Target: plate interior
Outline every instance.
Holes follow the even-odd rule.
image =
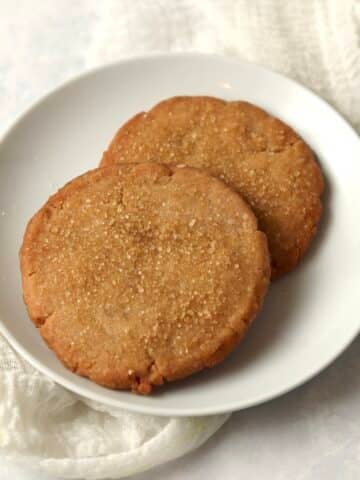
[[[156,56],[123,62],[98,70],[72,81],[45,98],[24,115],[7,134],[0,145],[0,319],[1,329],[13,345],[29,362],[67,388],[87,397],[112,405],[140,412],[164,415],[203,415],[239,409],[265,401],[291,389],[313,376],[333,360],[358,333],[360,326],[360,304],[358,292],[360,264],[360,230],[357,204],[360,175],[360,144],[358,136],[334,110],[312,93],[285,77],[248,63],[201,55]],[[18,260],[18,252],[27,221],[55,190],[75,176],[97,166],[102,153],[118,127],[131,116],[150,107],[161,99],[180,94],[217,96],[226,99],[243,99],[257,104],[293,126],[315,151],[326,177],[326,192],[324,198],[324,214],[319,233],[308,255],[296,271],[271,285],[263,310],[244,341],[223,364],[181,382],[175,383],[149,397],[136,396],[127,392],[110,391],[68,372],[45,345],[27,316],[22,297]]]

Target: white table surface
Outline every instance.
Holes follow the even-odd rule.
[[[337,362],[308,384],[281,398],[264,405],[234,414],[226,425],[204,446],[184,458],[133,478],[137,480],[210,480],[214,479],[237,480],[243,478],[249,480],[360,480],[360,377],[359,373],[360,343],[359,337]],[[44,93],[84,70],[87,66],[87,51],[96,32],[99,10],[107,7],[107,0],[99,2],[95,0],[17,0],[0,0],[0,134],[6,129],[17,115]],[[47,476],[28,471],[6,462],[0,458],[0,480],[55,480]]]

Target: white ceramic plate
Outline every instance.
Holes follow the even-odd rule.
[[[308,90],[284,77],[255,65],[219,57],[190,54],[184,55],[151,57],[123,62],[97,70],[68,83],[42,100],[21,117],[4,138],[0,147],[0,316],[1,330],[15,348],[35,367],[72,391],[103,403],[135,411],[163,415],[204,415],[240,409],[271,399],[303,383],[321,370],[339,355],[360,330],[360,217],[358,205],[360,174],[360,142],[358,136],[334,110]],[[46,346],[27,317],[22,298],[18,260],[18,252],[26,222],[55,190],[73,177],[96,166],[104,149],[118,127],[133,114],[150,107],[161,99],[180,94],[211,95],[229,99],[245,99],[262,107],[292,125],[305,139],[317,154],[326,176],[327,190],[324,200],[325,210],[319,234],[306,258],[296,271],[272,285],[263,310],[246,339],[222,365],[170,386],[159,393],[146,397],[105,389],[66,370]]]

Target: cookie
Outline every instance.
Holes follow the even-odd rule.
[[[161,102],[148,112],[138,114],[118,131],[104,155],[101,164],[153,161],[168,164],[185,164],[195,167],[208,169],[210,173],[217,176],[236,189],[250,205],[258,218],[260,229],[267,235],[272,262],[272,277],[276,278],[293,269],[307,250],[317,228],[321,213],[320,197],[323,190],[323,180],[321,172],[310,149],[292,129],[256,106],[242,101],[226,102],[219,99],[207,97],[175,97]]]
[[[269,282],[270,270],[266,239],[258,229],[255,216],[239,195],[219,180],[193,168],[174,168],[150,163],[137,165],[115,165],[91,171],[73,180],[51,197],[29,223],[20,253],[24,298],[30,316],[49,346],[69,369],[107,387],[147,393],[156,385],[181,378],[220,362],[242,338],[260,307]]]

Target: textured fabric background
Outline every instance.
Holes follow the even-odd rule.
[[[264,0],[189,0],[167,1],[122,0],[111,2],[111,6],[102,12],[88,55],[88,66],[97,65],[120,58],[151,52],[172,51],[191,51],[214,52],[243,58],[271,68],[295,79],[312,89],[335,106],[359,129],[360,119],[360,2],[353,0],[304,0],[300,1]]]

